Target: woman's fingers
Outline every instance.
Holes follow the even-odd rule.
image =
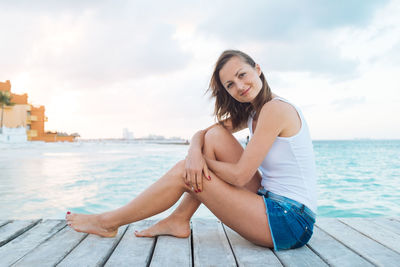
[[[202,191],[203,189],[203,173],[206,177],[206,179],[211,180],[211,176],[209,175],[209,171],[205,163],[204,155],[200,153],[194,152],[196,153],[189,153],[186,158],[185,169],[186,174],[185,175],[185,182],[192,190],[193,191],[197,193]]]
[[[203,172],[207,180],[211,180],[211,176],[210,176],[208,168],[206,164],[204,164],[203,168]]]
[[[191,171],[190,180],[190,184],[192,191],[196,192],[197,191],[196,186],[197,188],[196,183],[196,175],[194,171]]]
[[[184,172],[184,173],[183,177],[184,181],[187,186],[190,186],[189,177],[188,173],[185,169]]]
[[[195,181],[193,181],[193,175],[191,175],[191,171],[186,171],[186,177],[185,184],[189,187],[190,187],[193,192],[194,188]]]
[[[194,180],[193,178],[193,186],[194,190],[192,190],[196,193],[198,193],[197,177],[197,175],[195,172],[193,175]]]
[[[202,173],[200,172],[201,173],[197,173],[196,176],[196,185],[197,193],[201,192],[202,190]]]
[[[209,171],[206,165],[204,165],[203,170],[197,171],[197,172],[193,170],[185,170],[184,173],[184,181],[187,186],[191,188],[191,190],[197,193],[198,193],[203,191],[203,173],[206,177],[206,179],[211,180],[211,178],[209,174]]]
[[[197,193],[199,188],[197,182],[196,176],[197,176],[195,172],[191,170],[185,170],[184,173],[184,181],[187,186],[190,187],[191,190]]]

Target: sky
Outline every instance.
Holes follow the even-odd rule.
[[[188,139],[198,130],[207,127],[215,122],[213,115],[214,102],[206,92],[215,61],[225,49],[239,49],[252,56],[261,67],[273,92],[297,105],[305,115],[313,140],[370,138],[375,139],[400,139],[400,1],[365,0],[279,1],[270,0],[248,1],[227,0],[199,1],[91,1],[87,0],[55,1],[8,1],[0,0],[0,63],[0,81],[11,80],[13,93],[28,93],[30,104],[45,105],[47,118],[46,130],[79,133],[83,139],[100,138],[121,138],[123,128],[128,128],[137,138],[153,134],[169,137],[176,136]],[[241,137],[248,135],[246,129],[236,136]]]

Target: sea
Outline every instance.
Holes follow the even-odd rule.
[[[103,212],[117,208],[127,203],[159,178],[178,161],[186,156],[188,146],[179,144],[162,144],[131,141],[115,141],[98,140],[94,141],[80,141],[72,143],[52,143],[30,142],[18,144],[0,144],[0,219],[34,219],[39,218],[62,219],[67,211],[91,214]],[[318,217],[400,217],[400,140],[319,140],[313,141],[318,175]],[[194,217],[207,218],[215,216],[202,204]],[[153,218],[165,218],[177,205]]]

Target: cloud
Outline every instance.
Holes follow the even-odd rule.
[[[310,0],[304,1],[268,1],[262,0],[247,2],[234,0],[228,3],[224,1],[217,1],[213,8],[214,12],[210,12],[210,16],[206,18],[199,27],[200,31],[219,36],[223,38],[239,42],[245,41],[249,39],[256,40],[280,40],[297,39],[300,35],[304,38],[308,38],[310,33],[317,30],[330,30],[344,26],[365,26],[370,20],[376,9],[385,5],[388,1],[348,1],[344,0],[340,1],[314,1]]]
[[[397,42],[392,44],[392,46],[385,51],[379,51],[379,54],[374,55],[369,58],[369,62],[371,65],[376,64],[380,64],[384,66],[398,67],[400,64],[400,37]],[[400,26],[398,32],[400,33]]]
[[[301,107],[320,138],[332,136],[345,131],[344,125],[351,125],[352,121],[361,120],[368,113],[369,118],[377,117],[369,123],[381,125],[379,136],[389,135],[382,118],[383,110],[398,114],[398,87],[395,79],[399,74],[400,26],[398,1],[360,1],[236,1],[104,1],[0,1],[0,33],[4,41],[0,42],[0,81],[11,80],[14,93],[29,93],[29,102],[46,105],[47,125],[49,129],[81,133],[85,137],[120,137],[122,128],[128,127],[139,137],[150,133],[190,137],[197,129],[207,127],[212,121],[213,103],[204,94],[214,62],[223,49],[236,48],[249,53],[262,67],[274,92],[292,101]],[[355,128],[345,136],[360,136],[360,130]],[[392,126],[400,123],[386,122]],[[345,123],[351,117],[351,122]]]
[[[320,37],[311,37],[306,40],[299,40],[295,43],[279,42],[268,42],[262,43],[261,48],[257,50],[254,57],[262,64],[266,72],[307,72],[326,76],[332,78],[349,79],[357,75],[357,69],[359,63],[357,59],[349,59],[342,56],[339,48],[324,40]]]
[[[352,58],[346,58],[342,56],[340,47],[335,38],[335,32],[340,29],[348,27],[363,28],[371,22],[377,9],[383,7],[388,1],[310,1],[253,1],[249,2],[235,1],[226,2],[222,1],[217,2],[209,16],[198,24],[198,33],[209,37],[224,40],[227,46],[235,48],[242,47],[257,51],[256,56],[264,61],[266,67],[271,71],[294,71],[318,73],[329,76],[333,79],[348,79],[358,75],[357,71],[359,60]]]
[[[331,104],[335,109],[336,110],[340,110],[351,109],[355,106],[365,104],[366,102],[366,97],[362,96],[357,96],[355,97],[349,97],[338,99],[335,100],[331,102]]]
[[[73,88],[80,86],[88,88],[106,83],[114,83],[126,79],[177,71],[187,66],[193,58],[194,54],[183,50],[180,43],[174,36],[178,27],[187,24],[193,24],[198,35],[209,36],[224,41],[227,47],[248,47],[257,42],[260,50],[256,53],[270,71],[310,71],[335,76],[355,76],[359,60],[342,58],[339,49],[332,41],[331,35],[324,32],[343,26],[362,26],[369,22],[375,8],[382,6],[383,1],[344,2],[329,1],[300,3],[295,1],[254,1],[247,3],[240,1],[218,1],[212,5],[202,2],[189,3],[176,1],[154,4],[138,1],[117,1],[118,4],[98,0],[95,5],[90,1],[77,1],[69,2],[39,1],[33,4],[29,1],[19,1],[14,3],[1,3],[2,7],[8,10],[8,15],[2,16],[0,30],[9,38],[8,43],[13,45],[0,44],[0,55],[8,62],[6,70],[0,66],[0,71],[7,73],[17,72],[23,65],[25,71],[29,71],[36,75],[65,81],[64,85]],[[286,59],[282,61],[282,55],[287,55]]]
[[[161,19],[147,18],[131,5],[127,8],[132,14],[122,8],[120,16],[116,14],[111,16],[107,5],[100,3],[91,8],[88,2],[82,3],[84,9],[66,8],[65,4],[60,4],[58,11],[52,14],[53,4],[44,5],[45,2],[39,2],[47,8],[38,12],[36,8],[17,10],[14,5],[9,11],[8,15],[2,16],[0,30],[8,39],[6,43],[0,44],[0,56],[8,63],[0,68],[0,72],[10,75],[21,70],[28,71],[36,76],[51,77],[56,80],[63,81],[65,85],[74,88],[78,86],[89,87],[102,84],[151,75],[174,72],[185,67],[191,61],[191,55],[181,49],[179,43],[174,37],[176,26]]]
[[[28,12],[39,16],[53,14],[57,16],[61,13],[69,12],[74,11],[80,11],[93,8],[93,1],[89,0],[77,0],[63,1],[41,0],[34,1],[24,0],[17,1],[1,1],[0,6],[1,4],[2,9],[8,12],[18,11],[24,12]],[[97,5],[102,5],[108,1],[102,0],[96,1]]]

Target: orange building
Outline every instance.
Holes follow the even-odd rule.
[[[0,91],[8,92],[11,96],[11,102],[15,104],[11,106],[5,106],[4,111],[3,126],[11,128],[25,127],[27,134],[27,139],[30,141],[42,141],[49,142],[66,141],[73,142],[76,136],[62,134],[55,132],[45,132],[45,123],[48,119],[45,115],[45,106],[34,106],[28,103],[28,96],[26,93],[21,95],[15,94],[11,92],[11,84],[9,80],[4,83],[0,81]]]

